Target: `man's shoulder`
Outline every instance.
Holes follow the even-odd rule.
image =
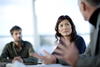
[[[28,41],[24,41],[24,40],[21,42],[26,43],[31,43]]]
[[[28,41],[22,41],[24,45],[28,46],[26,45],[33,45]]]
[[[12,46],[13,45],[13,41],[10,42],[5,44],[7,45],[4,46],[9,47],[7,46]]]

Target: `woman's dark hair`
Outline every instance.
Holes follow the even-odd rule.
[[[72,30],[71,37],[71,41],[70,39],[71,42],[75,40],[77,34],[74,23],[73,22],[69,16],[67,15],[63,16],[65,15],[62,15],[58,18],[55,28],[56,33],[55,36],[58,42],[58,36],[59,38],[63,36],[59,33],[58,28],[59,24],[64,20],[68,20],[70,22]]]

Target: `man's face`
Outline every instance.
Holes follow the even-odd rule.
[[[23,31],[20,30],[14,30],[12,36],[15,42],[18,42],[22,40],[22,36],[21,32]]]

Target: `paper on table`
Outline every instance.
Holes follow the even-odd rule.
[[[39,51],[37,53],[41,56],[45,56],[45,54],[44,50],[48,52],[49,54],[53,54],[52,53],[55,49],[57,46],[57,45],[53,46],[45,46],[41,47]]]
[[[23,63],[16,61],[14,63],[10,63],[6,64],[6,67],[26,67]]]

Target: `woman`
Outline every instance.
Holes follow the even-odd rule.
[[[67,44],[65,45],[70,46],[72,44],[74,44],[77,48],[78,49],[80,54],[84,53],[86,46],[84,41],[82,37],[78,35],[77,34],[74,23],[73,22],[69,16],[65,15],[66,16],[63,15],[59,17],[57,22],[56,25],[55,29],[56,33],[55,36],[57,40],[58,42],[59,40],[59,44],[63,44],[61,45]]]
[[[66,16],[63,15],[59,17],[56,24],[55,29],[56,33],[55,36],[57,40],[58,44],[57,42],[57,45],[64,45],[66,47],[70,47],[72,45],[76,45],[73,47],[77,47],[75,48],[77,49],[79,54],[85,53],[84,52],[86,48],[85,42],[84,41],[82,37],[78,35],[77,34],[74,23],[73,22],[69,16],[65,15]],[[58,56],[58,53],[56,53],[56,49],[60,49],[61,48],[57,47],[52,54],[47,53],[49,52],[44,51],[46,54],[46,56],[40,56],[37,54],[33,54],[33,56],[39,58],[43,60],[45,64],[53,64],[57,63],[62,64],[68,64],[61,59],[56,57],[57,54]]]

